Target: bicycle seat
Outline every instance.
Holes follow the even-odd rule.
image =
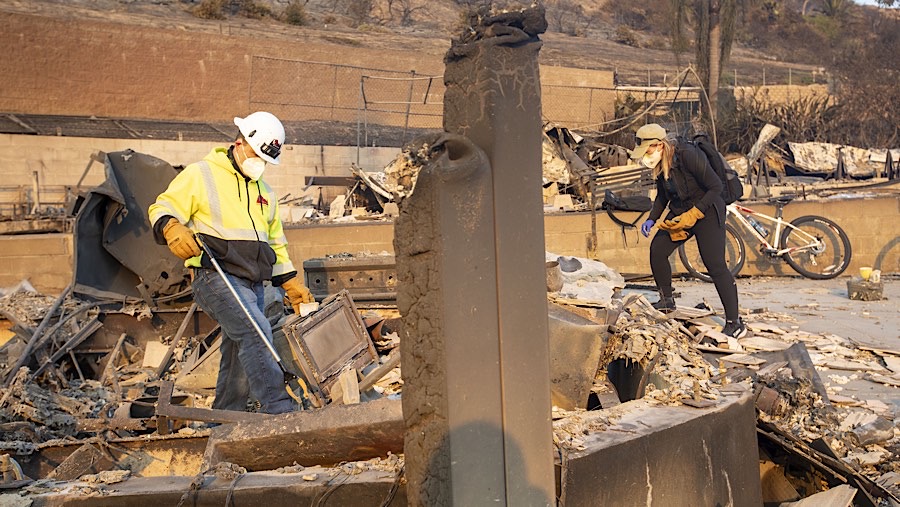
[[[769,197],[768,202],[775,204],[782,204],[786,205],[798,196],[791,194],[787,194],[774,197]]]

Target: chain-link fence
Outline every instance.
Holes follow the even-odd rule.
[[[773,67],[759,66],[750,70],[726,69],[722,72],[720,80],[722,87],[755,87],[776,85],[799,86],[804,86],[816,84],[828,84],[830,75],[823,69],[798,69],[790,67]],[[620,70],[616,69],[614,81],[618,86],[669,86],[678,72],[668,72],[655,69],[637,70]],[[689,76],[688,83],[692,82],[695,77]]]
[[[389,126],[411,131],[421,129],[439,129],[442,125],[443,85],[439,77],[375,68],[254,56],[252,61],[249,95],[251,109],[263,109],[275,111],[285,121],[321,120],[356,124],[358,128],[358,145],[369,145],[370,126]]]
[[[286,121],[322,120],[356,124],[358,146],[368,146],[371,140],[380,135],[377,130],[386,126],[402,132],[401,138],[406,142],[418,131],[442,128],[444,86],[441,77],[375,68],[254,56],[252,61],[249,95],[251,108],[273,110]],[[544,121],[571,129],[610,134],[627,131],[629,126],[649,122],[659,122],[678,132],[689,132],[693,122],[704,114],[706,103],[695,73],[684,71],[677,74],[647,73],[647,83],[626,84],[638,80],[635,76],[614,75],[614,87],[542,85],[542,111]],[[723,92],[739,101],[782,103],[813,96],[828,96],[827,85],[763,84],[765,76],[734,77],[741,84],[734,86],[727,78],[723,77]],[[801,80],[821,80],[822,76],[781,69],[773,77]]]
[[[440,76],[421,76],[412,71],[407,77],[389,77],[372,74],[364,74],[360,76],[360,95],[358,115],[359,121],[362,126],[363,144],[368,144],[368,124],[403,126],[403,138],[406,139],[410,129],[440,129],[443,123],[443,95],[444,89]]]
[[[574,129],[594,129],[614,119],[617,96],[617,91],[613,88],[558,85],[542,85],[542,114],[545,121]]]

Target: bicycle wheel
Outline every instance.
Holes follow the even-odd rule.
[[[712,282],[712,278],[708,274],[705,266],[700,255],[696,239],[693,237],[681,244],[678,249],[678,253],[682,263],[691,275],[701,280],[708,282]],[[733,275],[736,276],[741,270],[745,261],[745,245],[743,240],[739,235],[737,231],[732,225],[727,223],[726,226],[726,243],[725,254],[726,264]]]
[[[844,231],[834,222],[823,217],[815,216],[802,216],[790,222],[796,229],[790,228],[786,230],[781,242],[781,249],[787,249],[792,248],[797,250],[785,253],[782,257],[792,268],[805,277],[813,279],[829,279],[834,278],[844,272],[849,265],[852,253],[850,241]],[[812,248],[807,247],[812,240],[809,236],[818,240],[819,245]]]

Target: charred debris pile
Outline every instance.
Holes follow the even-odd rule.
[[[722,322],[710,309],[681,307],[669,316],[655,311],[642,294],[628,293],[620,276],[595,260],[547,255],[563,267],[556,290],[548,293],[551,320],[576,314],[602,338],[565,372],[554,372],[554,442],[560,448],[577,449],[585,435],[605,429],[630,399],[661,405],[684,405],[701,410],[734,393],[751,391],[757,407],[757,426],[764,499],[780,502],[793,501],[844,485],[854,488],[857,505],[886,505],[900,494],[900,436],[890,404],[841,396],[841,384],[857,377],[900,388],[900,351],[868,349],[834,334],[811,334],[794,329],[792,316],[764,311],[745,312],[752,336],[735,340],[716,331]],[[145,337],[135,333],[101,330],[104,324],[120,328],[115,319],[124,315],[130,322],[152,322],[156,313],[144,304],[99,305],[67,293],[53,299],[24,287],[0,297],[0,314],[6,321],[6,341],[0,349],[0,370],[4,384],[0,392],[0,423],[5,466],[9,468],[4,487],[12,489],[76,479],[59,462],[47,477],[28,476],[29,461],[64,442],[86,442],[107,466],[76,471],[96,473],[141,474],[140,468],[109,454],[125,439],[204,438],[221,415],[209,409],[218,361],[209,361],[214,325],[181,325],[195,318],[182,310],[163,334]],[[343,291],[306,317],[293,316],[282,328],[281,345],[294,366],[303,371],[302,356],[317,339],[317,325],[328,320],[358,327],[350,341],[356,360],[343,364],[325,378],[322,371],[305,370],[316,406],[359,402],[402,393],[399,359],[401,320],[387,304],[375,310],[357,310],[349,293]],[[586,363],[590,374],[586,389],[564,386],[559,380]],[[815,367],[847,371],[822,381]],[[102,479],[87,477],[96,482],[90,491],[105,487]],[[551,356],[562,353],[554,349],[551,325]],[[348,384],[346,370],[356,373]]]
[[[163,446],[196,459],[187,474],[202,474],[200,459],[212,431],[265,419],[250,403],[244,413],[210,408],[218,366],[218,327],[193,304],[184,269],[147,235],[143,210],[174,174],[174,168],[157,159],[130,151],[106,155],[107,182],[80,200],[75,222],[74,284],[55,297],[39,294],[25,284],[0,296],[0,314],[5,325],[0,354],[0,415],[3,487],[23,497],[57,487],[59,481],[75,481],[88,494],[109,490],[128,475],[173,475],[172,470],[156,471],[135,456],[144,447]],[[788,502],[847,487],[858,505],[886,505],[900,494],[900,433],[890,404],[841,396],[841,384],[857,377],[900,388],[900,351],[867,349],[834,334],[807,334],[792,327],[792,316],[752,310],[743,315],[754,335],[736,341],[717,332],[723,321],[707,308],[682,308],[667,316],[656,311],[641,294],[629,293],[621,276],[597,260],[559,256],[548,252],[548,317],[550,321],[551,395],[554,406],[554,444],[561,450],[579,448],[588,434],[605,431],[636,398],[652,405],[679,405],[702,411],[726,397],[752,393],[757,409],[758,449],[746,449],[749,457],[758,451],[766,502]],[[267,314],[276,329],[276,349],[307,383],[303,413],[326,415],[335,406],[371,406],[403,395],[399,349],[402,345],[403,321],[392,302],[391,285],[360,292],[342,285],[341,272],[368,272],[373,280],[393,268],[392,263],[341,255],[313,268],[335,275],[336,285],[311,288],[320,302],[318,309],[304,316],[287,314],[279,291],[267,289]],[[382,434],[359,469],[402,468],[402,457],[381,450],[402,445],[402,435]],[[258,470],[291,467],[296,454],[246,452],[232,460],[219,460],[214,472],[266,458]],[[330,444],[335,457],[346,439],[333,429],[353,422],[354,437],[371,438],[369,425],[336,417],[316,436],[320,446]],[[414,189],[416,162],[389,170],[393,196]],[[346,457],[319,464],[311,457],[295,470],[310,477],[338,473]],[[816,367],[848,371],[822,381]],[[385,421],[397,428],[396,414],[384,412]],[[310,440],[299,426],[297,439]]]

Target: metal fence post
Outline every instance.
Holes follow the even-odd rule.
[[[411,78],[409,83],[405,115],[405,121],[403,135],[403,141],[406,142],[407,134],[409,126],[409,120],[411,109],[413,89],[415,81],[415,77],[416,73],[414,69],[410,71]]]

